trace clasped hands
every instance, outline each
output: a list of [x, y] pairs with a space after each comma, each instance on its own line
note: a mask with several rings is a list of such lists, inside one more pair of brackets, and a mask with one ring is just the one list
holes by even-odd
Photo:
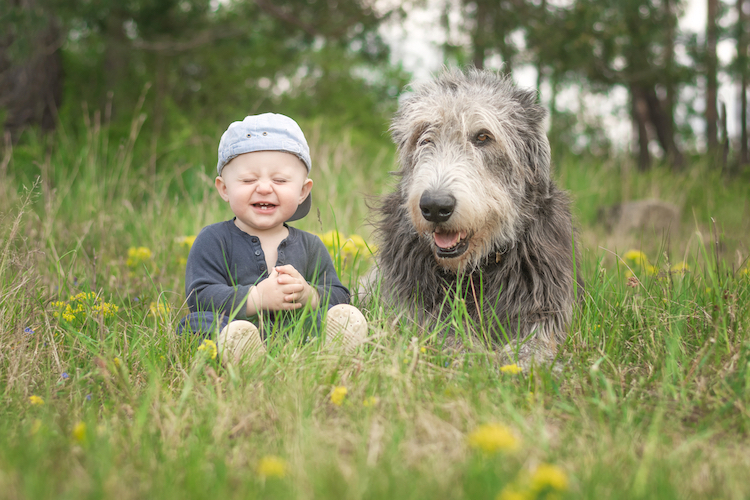
[[318, 293], [292, 265], [276, 266], [267, 278], [251, 288], [247, 306], [247, 312], [248, 316], [256, 314], [262, 310], [275, 311], [298, 309], [309, 303], [312, 308], [317, 307], [319, 300]]

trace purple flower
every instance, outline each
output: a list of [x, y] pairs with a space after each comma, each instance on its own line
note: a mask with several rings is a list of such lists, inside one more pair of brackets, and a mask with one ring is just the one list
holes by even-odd
[[34, 334], [34, 330], [30, 327], [25, 327], [24, 330], [25, 333], [28, 334]]
[[69, 374], [67, 372], [63, 372], [61, 375], [61, 376], [63, 379], [67, 379], [69, 378]]
[[92, 397], [91, 393], [90, 395], [89, 393], [87, 396], [86, 394], [86, 399], [87, 401], [91, 401]]

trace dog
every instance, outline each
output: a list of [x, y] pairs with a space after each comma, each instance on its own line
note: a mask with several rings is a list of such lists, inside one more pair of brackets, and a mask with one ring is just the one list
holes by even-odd
[[567, 335], [576, 296], [583, 290], [583, 281], [577, 275], [573, 225], [568, 195], [556, 187], [550, 176], [550, 146], [544, 130], [546, 111], [537, 101], [537, 92], [516, 87], [509, 78], [488, 70], [468, 69], [446, 69], [429, 82], [417, 85], [401, 99], [389, 130], [398, 152], [397, 186], [393, 192], [381, 198], [375, 207], [374, 235], [378, 245], [376, 260], [381, 296], [425, 328], [443, 327], [455, 333], [455, 324], [450, 326], [451, 308], [459, 301], [466, 306], [472, 333], [491, 342], [493, 349], [502, 348], [522, 363], [551, 361]]

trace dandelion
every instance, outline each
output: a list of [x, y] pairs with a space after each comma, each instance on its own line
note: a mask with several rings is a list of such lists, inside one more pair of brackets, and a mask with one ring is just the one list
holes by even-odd
[[211, 360], [216, 359], [218, 351], [216, 343], [210, 339], [206, 339], [198, 348], [198, 351], [205, 353]]
[[171, 312], [171, 306], [164, 302], [158, 301], [160, 302], [151, 302], [149, 308], [151, 316], [152, 315], [155, 317], [160, 317], [158, 316], [164, 317]]
[[137, 267], [142, 264], [152, 259], [152, 253], [150, 249], [146, 247], [140, 246], [142, 247], [130, 247], [128, 250], [128, 257], [126, 263], [127, 266], [132, 268]]
[[683, 261], [678, 263], [671, 266], [670, 271], [672, 273], [683, 273], [683, 274], [689, 271], [689, 267], [687, 263]]
[[375, 396], [370, 396], [372, 397], [365, 398], [365, 399], [362, 404], [365, 407], [372, 407], [376, 406], [379, 402], [379, 398]]
[[188, 249], [188, 250], [191, 249], [192, 245], [193, 245], [196, 238], [195, 234], [190, 236], [185, 236], [177, 238], [176, 240], [179, 245]]
[[514, 375], [518, 374], [522, 372], [522, 368], [520, 367], [516, 364], [508, 364], [510, 365], [505, 365], [501, 367], [500, 368], [500, 372], [509, 374]]
[[74, 427], [72, 431], [72, 435], [77, 442], [82, 443], [86, 441], [86, 433], [87, 427], [85, 423], [80, 420]]
[[629, 261], [637, 266], [646, 267], [649, 263], [647, 256], [643, 252], [636, 250], [628, 250], [624, 255], [624, 260]]
[[24, 333], [29, 334], [34, 334], [34, 330], [30, 327], [25, 327], [24, 329]]
[[507, 486], [497, 495], [496, 500], [532, 500], [534, 496], [525, 491], [521, 491], [517, 489], [513, 486]]
[[29, 397], [29, 401], [32, 406], [41, 406], [45, 404], [44, 399], [36, 395], [32, 395]]
[[557, 491], [565, 491], [568, 487], [568, 478], [562, 469], [554, 465], [548, 464], [542, 464], [537, 467], [532, 476], [530, 482], [530, 488], [535, 492], [540, 492], [552, 490]]
[[261, 458], [257, 465], [256, 470], [259, 475], [265, 478], [283, 478], [286, 474], [286, 470], [287, 466], [286, 461], [277, 456], [269, 455]]
[[494, 453], [498, 451], [512, 451], [518, 448], [518, 440], [507, 427], [499, 424], [491, 424], [482, 424], [468, 436], [468, 442], [470, 447], [479, 449], [487, 453]]
[[422, 346], [421, 348], [420, 346], [420, 353], [425, 354], [427, 350], [426, 351], [426, 347]]
[[336, 406], [340, 406], [342, 405], [348, 391], [345, 386], [336, 386], [332, 391], [330, 395], [331, 402]]

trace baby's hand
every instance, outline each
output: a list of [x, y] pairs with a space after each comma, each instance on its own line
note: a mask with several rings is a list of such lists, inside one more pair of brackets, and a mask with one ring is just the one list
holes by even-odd
[[292, 291], [283, 298], [288, 303], [300, 304], [300, 306], [310, 303], [311, 307], [317, 307], [319, 301], [319, 297], [316, 289], [312, 287], [298, 271], [291, 265], [278, 266], [274, 268], [274, 273], [278, 273], [277, 281], [281, 285], [289, 288], [285, 288]]
[[251, 289], [247, 307], [247, 311], [248, 315], [255, 314], [262, 310], [276, 311], [297, 309], [303, 306], [305, 303], [299, 300], [302, 286], [295, 282], [291, 282], [286, 275], [281, 275], [275, 267], [267, 278], [263, 280]]

